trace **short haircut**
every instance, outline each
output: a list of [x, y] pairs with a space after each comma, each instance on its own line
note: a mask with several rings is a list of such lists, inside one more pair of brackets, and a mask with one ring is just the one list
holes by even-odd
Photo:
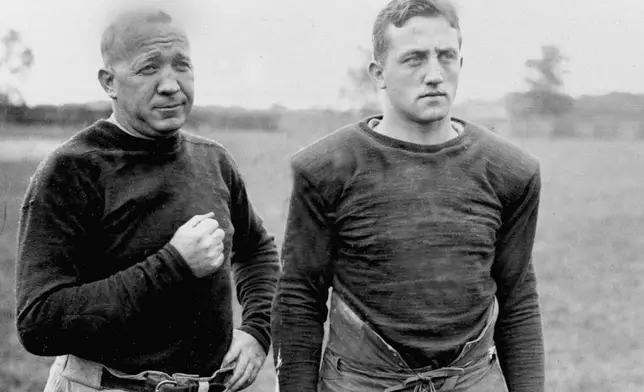
[[156, 9], [138, 9], [124, 12], [115, 17], [104, 31], [101, 38], [101, 54], [105, 65], [109, 65], [116, 60], [115, 56], [116, 48], [120, 43], [117, 39], [130, 30], [139, 23], [163, 23], [168, 24], [172, 23], [172, 17], [163, 11]]
[[447, 0], [391, 0], [378, 14], [375, 21], [372, 34], [373, 50], [374, 59], [384, 65], [388, 48], [388, 44], [386, 33], [388, 27], [391, 23], [396, 27], [400, 28], [410, 19], [417, 16], [436, 17], [440, 16], [445, 18], [453, 29], [457, 29], [459, 48], [462, 43], [462, 35], [457, 11], [453, 4]]

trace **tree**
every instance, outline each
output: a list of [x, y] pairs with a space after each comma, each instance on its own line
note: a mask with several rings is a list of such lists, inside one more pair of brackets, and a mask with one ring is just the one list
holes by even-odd
[[536, 59], [528, 59], [525, 64], [532, 75], [525, 78], [529, 88], [527, 92], [510, 94], [506, 102], [507, 109], [512, 117], [520, 119], [531, 119], [538, 118], [551, 124], [553, 136], [562, 136], [570, 134], [573, 130], [565, 120], [567, 115], [573, 107], [575, 99], [564, 93], [563, 70], [563, 63], [568, 60], [558, 47], [551, 45], [541, 47], [541, 57]]
[[552, 45], [542, 46], [542, 57], [538, 59], [531, 59], [526, 61], [525, 65], [530, 69], [536, 71], [537, 76], [532, 78], [528, 77], [526, 80], [530, 86], [528, 93], [528, 97], [534, 108], [539, 114], [560, 117], [569, 112], [573, 104], [573, 99], [569, 96], [563, 93], [563, 85], [564, 87], [562, 64], [569, 59], [564, 56], [558, 47]]
[[12, 79], [24, 77], [33, 64], [34, 58], [33, 51], [24, 44], [20, 35], [17, 31], [10, 29], [0, 40], [0, 105], [20, 106], [24, 105], [24, 99], [18, 88], [12, 83]]
[[525, 66], [538, 72], [536, 77], [527, 77], [526, 80], [531, 87], [531, 90], [538, 90], [555, 92], [559, 92], [563, 88], [562, 67], [563, 62], [568, 61], [567, 57], [563, 55], [559, 48], [553, 45], [547, 45], [542, 47], [542, 57], [538, 59], [530, 59], [526, 61]]
[[343, 98], [347, 99], [363, 113], [368, 114], [376, 113], [380, 111], [380, 107], [378, 95], [378, 89], [372, 80], [367, 70], [367, 66], [372, 59], [372, 52], [364, 47], [358, 47], [360, 53], [361, 63], [358, 67], [351, 68], [347, 71], [349, 80], [351, 87], [347, 88], [342, 88], [340, 93]]

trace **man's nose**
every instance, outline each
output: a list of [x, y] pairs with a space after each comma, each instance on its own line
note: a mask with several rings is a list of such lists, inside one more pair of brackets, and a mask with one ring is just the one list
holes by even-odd
[[436, 85], [442, 83], [443, 79], [442, 70], [441, 66], [437, 58], [431, 56], [427, 62], [425, 71], [424, 80], [426, 84]]
[[176, 72], [170, 68], [171, 69], [167, 69], [162, 73], [160, 82], [157, 89], [159, 94], [170, 95], [174, 94], [180, 91], [180, 87], [177, 78]]

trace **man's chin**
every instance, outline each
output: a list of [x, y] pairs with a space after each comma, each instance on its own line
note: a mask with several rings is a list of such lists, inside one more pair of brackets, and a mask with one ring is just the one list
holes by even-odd
[[156, 121], [152, 124], [151, 124], [156, 131], [161, 134], [171, 134], [179, 130], [185, 123], [185, 118], [169, 118], [165, 119]]
[[449, 114], [449, 110], [435, 110], [437, 111], [432, 111], [421, 113], [417, 116], [417, 122], [424, 124], [434, 123], [435, 122], [444, 120]]

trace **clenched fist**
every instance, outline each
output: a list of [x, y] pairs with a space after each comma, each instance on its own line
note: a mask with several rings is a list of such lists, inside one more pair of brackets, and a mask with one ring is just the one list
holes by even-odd
[[225, 233], [219, 226], [218, 222], [214, 219], [214, 213], [211, 212], [203, 215], [195, 215], [177, 230], [169, 243], [174, 246], [182, 256], [196, 277], [199, 278], [212, 274], [221, 266], [224, 260], [224, 248], [223, 241]]

